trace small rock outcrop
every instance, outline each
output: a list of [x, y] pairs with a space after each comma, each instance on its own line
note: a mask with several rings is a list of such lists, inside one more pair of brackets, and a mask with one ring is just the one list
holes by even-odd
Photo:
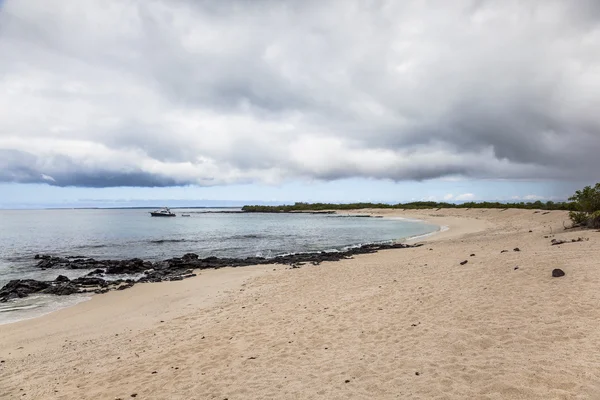
[[71, 282], [69, 281], [71, 280], [67, 277], [63, 275], [59, 275], [54, 281], [54, 282], [59, 283]]
[[30, 279], [25, 279], [21, 280], [11, 280], [10, 282], [0, 289], [0, 302], [5, 302], [5, 301], [17, 298], [21, 298], [29, 296], [30, 294], [40, 292], [48, 288], [50, 285], [49, 283]]

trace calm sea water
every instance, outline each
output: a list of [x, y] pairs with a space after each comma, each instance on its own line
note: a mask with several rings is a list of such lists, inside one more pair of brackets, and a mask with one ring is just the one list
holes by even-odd
[[[318, 214], [261, 214], [226, 212], [234, 209], [176, 209], [176, 218], [152, 218], [146, 209], [100, 209], [78, 210], [0, 210], [0, 287], [12, 279], [30, 278], [52, 280], [60, 273], [72, 278], [83, 275], [90, 271], [65, 271], [51, 270], [41, 271], [35, 268], [34, 254], [79, 255], [101, 259], [123, 259], [136, 257], [148, 260], [156, 260], [179, 256], [189, 252], [197, 253], [202, 257], [214, 256], [221, 257], [273, 256], [288, 253], [340, 249], [349, 246], [394, 240], [430, 233], [437, 230], [437, 226], [410, 220], [350, 217]], [[0, 304], [0, 323], [31, 317], [82, 300], [82, 296], [33, 296], [26, 299]], [[191, 217], [180, 217], [183, 212]]]

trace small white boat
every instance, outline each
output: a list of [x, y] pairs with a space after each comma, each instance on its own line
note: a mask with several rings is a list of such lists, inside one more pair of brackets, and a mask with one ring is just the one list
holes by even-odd
[[150, 212], [151, 216], [154, 217], [175, 217], [176, 215], [175, 213], [171, 212], [171, 211], [168, 207], [164, 207], [164, 208]]

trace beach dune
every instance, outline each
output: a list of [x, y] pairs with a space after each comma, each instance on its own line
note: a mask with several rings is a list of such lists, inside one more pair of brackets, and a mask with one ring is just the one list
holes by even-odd
[[[95, 296], [92, 300], [39, 318], [0, 326], [0, 398], [15, 399], [304, 399], [600, 399], [600, 232], [565, 230], [569, 223], [566, 211], [538, 212], [531, 210], [443, 209], [435, 211], [361, 210], [376, 215], [422, 219], [450, 228], [436, 235], [415, 240], [425, 243], [421, 247], [383, 251], [342, 261], [291, 269], [285, 266], [257, 266], [200, 272], [199, 276], [184, 281], [137, 285], [129, 290]], [[551, 277], [555, 267], [566, 272], [562, 278]], [[567, 240], [563, 245], [552, 245], [551, 239]]]

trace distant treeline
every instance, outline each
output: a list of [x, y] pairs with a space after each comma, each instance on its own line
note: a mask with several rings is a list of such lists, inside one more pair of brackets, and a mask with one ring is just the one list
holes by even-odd
[[576, 209], [576, 205], [571, 202], [555, 202], [551, 201], [545, 202], [538, 201], [532, 202], [506, 203], [496, 202], [469, 202], [458, 204], [444, 202], [422, 201], [414, 202], [393, 204], [377, 203], [355, 203], [341, 204], [319, 203], [308, 203], [298, 202], [293, 205], [265, 206], [261, 205], [246, 205], [241, 209], [246, 212], [268, 212], [272, 213], [287, 212], [310, 211], [335, 210], [352, 210], [372, 208], [375, 209], [426, 209], [449, 208], [483, 208], [506, 209], [512, 208], [517, 209], [562, 210], [572, 211]]

